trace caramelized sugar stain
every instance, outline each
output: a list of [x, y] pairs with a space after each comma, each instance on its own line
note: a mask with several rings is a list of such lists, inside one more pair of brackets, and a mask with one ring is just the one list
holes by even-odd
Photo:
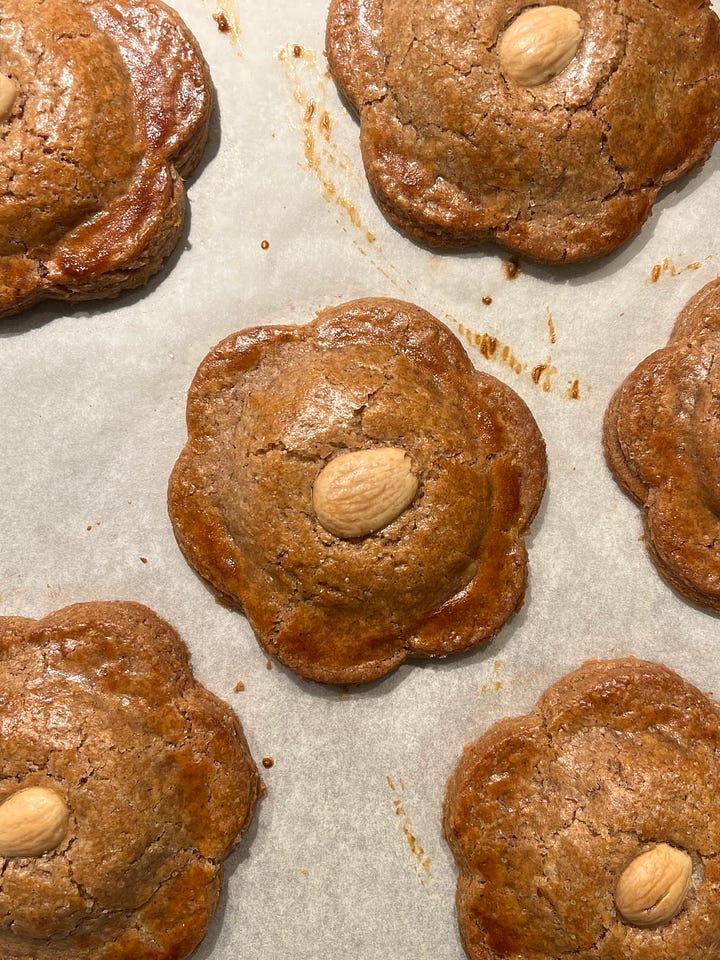
[[397, 783], [388, 775], [386, 780], [390, 789], [394, 795], [393, 804], [396, 816], [400, 823], [402, 832], [408, 844], [410, 851], [417, 863], [418, 873], [421, 869], [424, 874], [419, 874], [422, 883], [430, 872], [431, 860], [413, 832], [412, 822], [406, 812], [404, 802], [405, 785], [401, 777]]
[[[538, 386], [546, 372], [551, 371], [551, 366], [548, 359], [548, 362], [539, 364], [532, 368], [531, 375], [533, 382]], [[544, 383], [542, 388], [550, 390], [550, 386]]]
[[554, 345], [556, 342], [556, 332], [554, 324], [554, 320], [552, 314], [548, 308], [548, 329], [549, 339], [550, 343]]
[[[692, 262], [682, 267], [677, 267], [670, 258], [666, 258], [660, 263], [654, 265], [651, 271], [649, 282], [656, 283], [664, 273], [673, 277], [690, 270], [694, 271], [701, 268], [703, 263], [698, 261]], [[706, 256], [705, 261], [711, 260], [713, 256]]]
[[[510, 345], [487, 333], [473, 331], [447, 313], [444, 318], [457, 326], [459, 335], [470, 346], [478, 350], [486, 360], [502, 364], [518, 376], [528, 376], [535, 386], [548, 393], [557, 389], [555, 381], [559, 373], [550, 356], [538, 363], [532, 364], [520, 360]], [[562, 395], [566, 400], [581, 400], [581, 388], [579, 379], [567, 380], [567, 388]]]
[[579, 382], [576, 378], [570, 385], [564, 395], [568, 399], [575, 400], [580, 399], [580, 391]]
[[278, 57], [285, 67], [287, 77], [292, 89], [293, 99], [300, 109], [300, 129], [303, 139], [304, 166], [314, 173], [320, 185], [323, 197], [328, 204], [336, 207], [341, 215], [337, 221], [347, 233], [350, 226], [355, 235], [350, 234], [353, 244], [360, 254], [368, 258], [372, 266], [407, 298], [413, 298], [408, 285], [392, 274], [392, 266], [377, 261], [385, 255], [375, 235], [367, 228], [351, 198], [352, 194], [365, 179], [361, 167], [333, 139], [333, 119], [327, 107], [328, 74], [320, 69], [317, 53], [296, 43], [289, 43], [279, 52]]
[[493, 662], [493, 673], [495, 679], [482, 685], [480, 689], [481, 694], [492, 692], [498, 692], [504, 689], [505, 686], [511, 688], [519, 686], [533, 686], [539, 684], [539, 677], [534, 671], [530, 671], [526, 676], [521, 675], [504, 680], [499, 678], [504, 664], [502, 660], [498, 659]]
[[228, 36], [233, 46], [239, 45], [240, 41], [240, 32], [239, 19], [234, 0], [214, 0], [214, 10], [212, 14], [212, 18], [216, 23], [218, 31]]
[[[530, 364], [520, 360], [510, 345], [506, 344], [485, 332], [479, 333], [471, 330], [461, 323], [454, 321], [457, 325], [459, 334], [470, 346], [479, 350], [486, 360], [500, 363], [518, 376], [528, 375], [533, 383], [545, 392], [552, 392], [555, 388], [555, 379], [559, 373], [550, 356], [540, 363]], [[567, 399], [581, 399], [579, 379], [569, 381], [571, 389], [566, 393]]]
[[332, 139], [333, 122], [327, 107], [327, 74], [319, 69], [317, 53], [298, 44], [287, 44], [278, 55], [284, 66], [293, 91], [293, 98], [302, 111], [302, 126], [305, 166], [315, 174], [321, 186], [324, 199], [340, 209], [354, 227], [362, 232], [367, 243], [374, 244], [377, 238], [365, 227], [355, 206], [348, 195], [349, 181], [358, 180], [358, 174], [350, 158]]

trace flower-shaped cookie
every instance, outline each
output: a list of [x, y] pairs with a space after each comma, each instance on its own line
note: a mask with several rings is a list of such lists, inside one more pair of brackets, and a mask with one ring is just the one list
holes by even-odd
[[447, 786], [443, 826], [458, 867], [457, 914], [463, 944], [470, 960], [591, 958], [595, 960], [655, 960], [680, 957], [704, 960], [716, 959], [720, 923], [720, 819], [716, 802], [720, 785], [720, 706], [664, 666], [631, 659], [590, 662], [549, 689], [530, 716], [502, 720], [466, 749]]
[[207, 139], [212, 93], [209, 72], [196, 41], [174, 10], [155, 0], [5, 0], [0, 17], [0, 137], [3, 143], [0, 178], [0, 316], [12, 314], [45, 298], [73, 300], [116, 296], [121, 290], [143, 284], [159, 268], [178, 240], [186, 204], [182, 179], [197, 166]]
[[679, 316], [668, 345], [649, 356], [631, 373], [615, 394], [605, 415], [604, 440], [606, 459], [617, 481], [644, 509], [645, 541], [659, 573], [678, 593], [693, 602], [711, 609], [720, 610], [720, 279], [710, 283], [691, 299]]
[[262, 785], [234, 712], [193, 679], [187, 649], [175, 632], [149, 609], [134, 603], [78, 603], [39, 621], [0, 616], [0, 737], [4, 748], [0, 781], [0, 957], [40, 960], [178, 960], [190, 954], [203, 937], [220, 895], [223, 862], [250, 823]]
[[331, 0], [325, 41], [330, 68], [342, 93], [360, 117], [362, 154], [369, 184], [383, 213], [399, 229], [424, 244], [461, 246], [493, 239], [505, 248], [544, 263], [578, 262], [608, 253], [635, 233], [650, 214], [659, 189], [706, 159], [720, 134], [720, 25], [708, 2], [653, 2], [649, 0], [569, 0], [569, 6], [534, 4], [525, 0], [489, 0], [480, 4], [456, 0]]
[[169, 510], [178, 543], [191, 564], [228, 603], [244, 609], [262, 647], [300, 675], [332, 684], [367, 681], [387, 673], [408, 657], [441, 657], [490, 639], [522, 603], [528, 573], [524, 539], [545, 489], [545, 446], [532, 415], [516, 393], [493, 377], [475, 371], [457, 339], [440, 322], [411, 303], [367, 298], [326, 310], [306, 326], [266, 326], [242, 331], [222, 341], [201, 363], [189, 393], [187, 411], [189, 437], [169, 483]]

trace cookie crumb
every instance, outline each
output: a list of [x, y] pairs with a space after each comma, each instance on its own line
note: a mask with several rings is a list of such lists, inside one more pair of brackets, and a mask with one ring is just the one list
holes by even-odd
[[502, 262], [505, 275], [508, 280], [513, 280], [520, 274], [520, 267], [519, 260], [514, 257]]
[[216, 23], [219, 31], [223, 33], [231, 31], [230, 24], [224, 11], [218, 10], [213, 13], [213, 19]]
[[483, 296], [482, 299], [482, 303], [487, 306], [491, 305], [493, 301], [491, 296]]
[[264, 768], [269, 769], [274, 766], [274, 760], [271, 756], [266, 756], [261, 761]]
[[299, 44], [295, 44], [292, 49], [292, 53], [295, 58], [300, 58], [303, 54], [303, 48]]
[[267, 660], [266, 661], [266, 669], [268, 670], [272, 670], [272, 663], [269, 659]]
[[269, 241], [265, 240], [263, 240], [260, 245], [262, 250], [268, 250], [270, 246], [270, 245]]
[[148, 559], [146, 557], [140, 556], [139, 559], [141, 563], [146, 564], [148, 563]]
[[241, 692], [245, 690], [245, 686], [244, 682], [239, 680], [234, 687], [234, 692]]

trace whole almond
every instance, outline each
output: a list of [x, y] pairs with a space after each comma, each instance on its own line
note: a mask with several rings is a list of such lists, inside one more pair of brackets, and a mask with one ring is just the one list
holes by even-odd
[[498, 45], [498, 55], [503, 73], [518, 84], [527, 87], [536, 86], [549, 80], [562, 71], [576, 55], [583, 33], [580, 15], [573, 9], [557, 5], [528, 7], [507, 27]]
[[673, 917], [681, 908], [689, 888], [692, 874], [692, 860], [688, 853], [661, 842], [636, 857], [621, 874], [616, 887], [615, 900], [618, 911], [625, 920], [634, 925], [644, 927], [664, 923]]
[[403, 449], [395, 447], [380, 447], [349, 452], [333, 458], [315, 479], [312, 495], [313, 508], [321, 525], [335, 536], [348, 539], [362, 537], [381, 529], [398, 517], [414, 499], [419, 485], [409, 456]]
[[37, 856], [55, 849], [66, 836], [69, 819], [69, 811], [63, 798], [54, 790], [42, 787], [28, 787], [11, 794], [0, 806], [0, 857], [30, 857]]

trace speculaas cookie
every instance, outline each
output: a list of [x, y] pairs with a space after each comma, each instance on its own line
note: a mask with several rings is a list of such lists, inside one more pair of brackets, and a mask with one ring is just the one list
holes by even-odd
[[720, 706], [670, 670], [660, 665], [627, 658], [614, 661], [590, 661], [548, 689], [531, 715], [501, 720], [467, 748], [448, 783], [444, 809], [444, 830], [458, 866], [457, 915], [463, 945], [470, 960], [581, 958], [585, 960], [654, 960], [675, 957], [715, 960], [720, 928], [720, 820], [716, 807], [720, 781]]
[[331, 683], [364, 682], [384, 675], [408, 657], [442, 657], [489, 640], [522, 603], [528, 575], [524, 540], [543, 493], [546, 476], [545, 448], [538, 427], [522, 399], [493, 376], [475, 371], [461, 345], [444, 325], [416, 306], [395, 299], [360, 299], [326, 310], [306, 326], [268, 326], [244, 330], [224, 340], [202, 361], [189, 392], [187, 414], [189, 438], [169, 482], [169, 511], [179, 545], [191, 564], [225, 601], [244, 610], [263, 648], [301, 676]]
[[4, 751], [0, 784], [0, 957], [10, 960], [180, 960], [192, 952], [204, 936], [220, 894], [223, 862], [251, 821], [262, 784], [234, 712], [193, 679], [187, 649], [173, 629], [143, 605], [118, 602], [73, 605], [39, 621], [0, 616], [0, 729]]
[[679, 316], [668, 344], [648, 357], [630, 374], [612, 398], [604, 420], [604, 447], [607, 461], [617, 481], [642, 506], [646, 545], [661, 576], [682, 596], [699, 605], [714, 610], [720, 609], [720, 363], [720, 280], [714, 280], [692, 298]]
[[3, 144], [0, 185], [0, 316], [15, 313], [43, 299], [79, 300], [114, 296], [124, 289], [144, 284], [175, 246], [182, 225], [186, 200], [182, 181], [198, 164], [207, 139], [212, 98], [209, 70], [196, 41], [176, 12], [158, 0], [4, 0], [0, 17], [0, 135]]
[[649, 0], [571, 0], [567, 6], [498, 0], [477, 4], [456, 0], [330, 0], [326, 44], [330, 69], [344, 97], [360, 117], [361, 150], [369, 185], [384, 215], [411, 238], [432, 246], [460, 246], [492, 240], [526, 258], [549, 263], [584, 261], [608, 253], [637, 232], [650, 213], [659, 190], [706, 159], [720, 135], [720, 26], [709, 2], [654, 3]]

